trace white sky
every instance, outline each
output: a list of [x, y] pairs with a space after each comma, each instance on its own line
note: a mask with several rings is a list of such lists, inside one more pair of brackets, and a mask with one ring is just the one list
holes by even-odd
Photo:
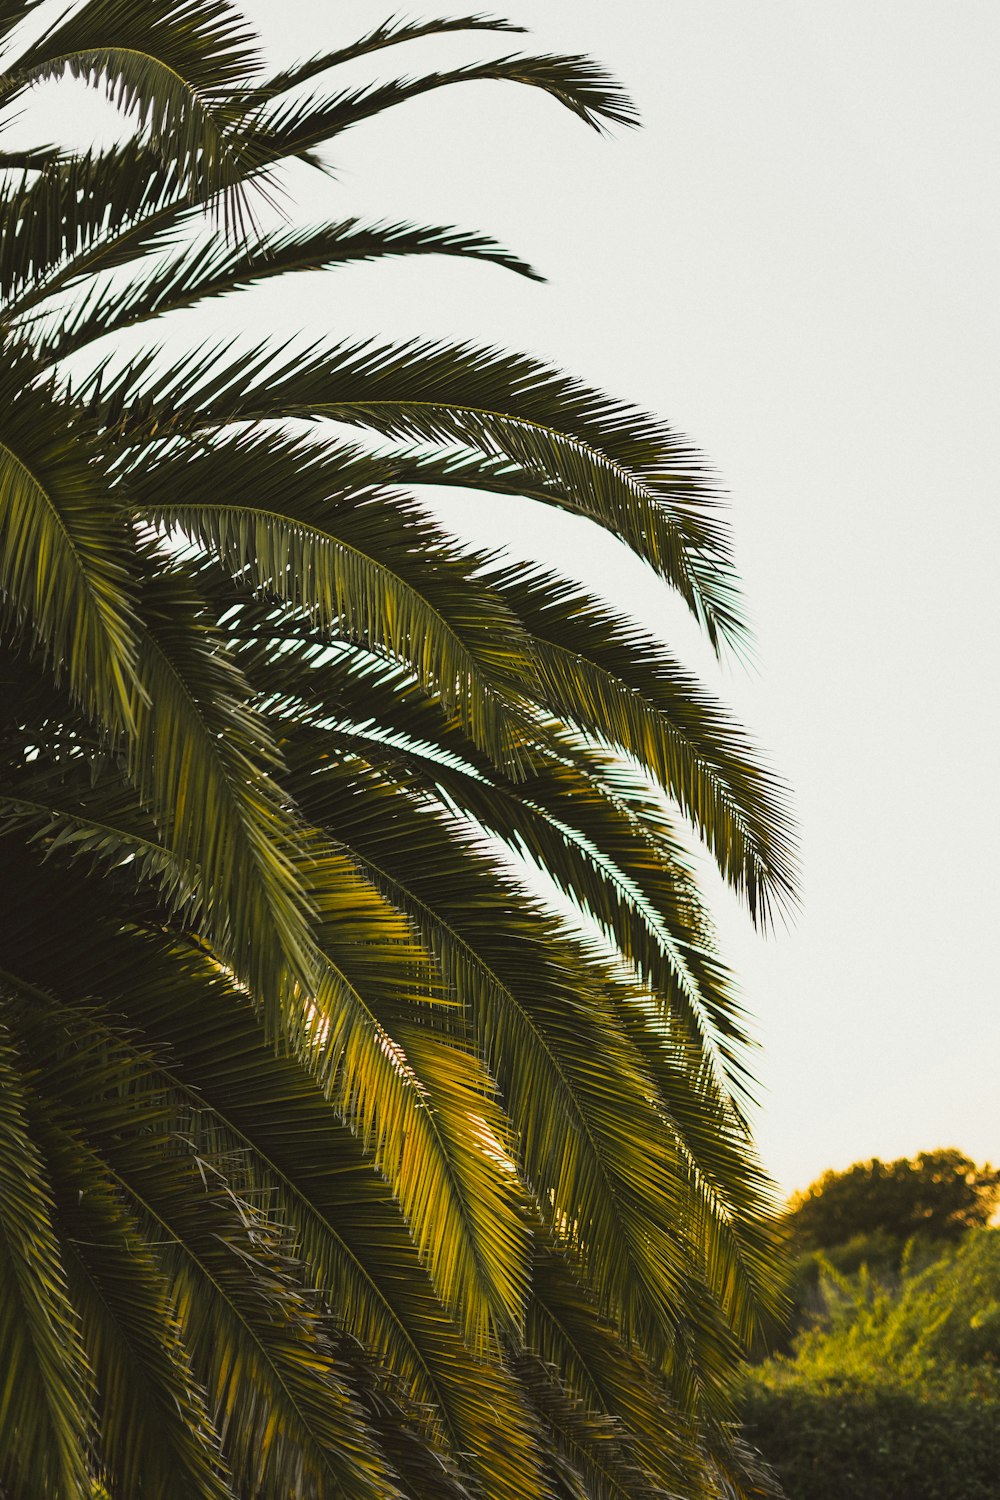
[[[323, 210], [487, 230], [550, 277], [541, 288], [492, 268], [433, 258], [310, 276], [255, 294], [255, 330], [467, 338], [530, 351], [665, 416], [702, 446], [731, 495], [739, 563], [757, 636], [758, 669], [719, 671], [659, 586], [603, 532], [516, 502], [457, 500], [450, 513], [466, 534], [558, 561], [663, 632], [751, 725], [793, 787], [803, 836], [803, 909], [791, 930], [761, 941], [730, 899], [719, 901], [723, 939], [762, 1043], [755, 1068], [764, 1090], [757, 1132], [765, 1162], [785, 1190], [804, 1186], [829, 1166], [954, 1144], [978, 1159], [999, 1158], [997, 961], [996, 627], [1000, 411], [997, 403], [1000, 107], [1000, 7], [995, 0], [664, 0], [513, 0], [504, 13], [533, 27], [537, 48], [594, 53], [632, 88], [646, 128], [603, 141], [543, 96], [508, 85], [477, 84], [434, 94], [351, 131], [337, 146], [338, 183], [323, 192]], [[245, 6], [281, 59], [312, 54], [381, 22], [393, 7], [364, 0], [253, 0]], [[388, 75], [487, 55], [488, 37], [395, 48], [350, 76]], [[463, 6], [429, 0], [406, 15], [456, 14]]]

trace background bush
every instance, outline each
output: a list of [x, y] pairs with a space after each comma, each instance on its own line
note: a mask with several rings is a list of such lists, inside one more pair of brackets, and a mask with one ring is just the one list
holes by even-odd
[[756, 1377], [747, 1391], [744, 1412], [747, 1436], [775, 1470], [790, 1500], [996, 1500], [1000, 1493], [1000, 1404], [964, 1396], [932, 1396], [915, 1388], [892, 1388], [872, 1385], [844, 1386], [802, 1379], [773, 1384]]

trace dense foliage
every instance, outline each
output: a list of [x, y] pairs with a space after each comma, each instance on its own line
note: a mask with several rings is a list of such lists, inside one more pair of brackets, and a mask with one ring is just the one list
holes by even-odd
[[[116, 145], [75, 150], [0, 140], [0, 676], [0, 1362], [0, 1493], [6, 1498], [415, 1500], [614, 1500], [759, 1492], [754, 1462], [728, 1427], [733, 1366], [774, 1291], [770, 1194], [747, 1137], [742, 1021], [690, 865], [692, 830], [760, 921], [789, 894], [791, 873], [782, 791], [723, 707], [659, 642], [566, 576], [498, 563], [443, 533], [412, 488], [514, 493], [589, 519], [639, 554], [681, 596], [717, 647], [741, 633], [724, 519], [696, 454], [665, 424], [522, 356], [463, 346], [271, 342], [192, 348], [171, 341], [171, 314], [279, 275], [392, 255], [440, 253], [529, 269], [483, 235], [437, 226], [270, 220], [295, 208], [283, 162], [318, 171], [341, 131], [384, 109], [454, 81], [510, 80], [541, 89], [593, 126], [633, 121], [630, 102], [587, 58], [519, 55], [359, 89], [337, 85], [338, 65], [435, 33], [516, 31], [484, 17], [381, 26], [358, 42], [270, 74], [228, 0], [87, 0], [70, 8], [0, 0], [5, 117], [28, 113], [34, 89], [73, 77], [102, 91], [121, 117]], [[508, 848], [541, 866], [591, 925], [559, 921], [511, 871]], [[123, 353], [122, 334], [147, 330], [146, 350]]]
[[922, 1500], [996, 1500], [1000, 1470], [1000, 1408], [959, 1396], [923, 1396], [914, 1390], [872, 1385], [833, 1385], [805, 1380], [777, 1387], [758, 1383], [752, 1386], [745, 1405], [748, 1438], [759, 1446], [776, 1470], [788, 1500]]
[[822, 1319], [797, 1338], [794, 1358], [778, 1358], [756, 1369], [748, 1385], [743, 1411], [748, 1433], [777, 1471], [790, 1500], [824, 1500], [845, 1494], [913, 1500], [982, 1500], [996, 1495], [1000, 1464], [1000, 1231], [993, 1229], [970, 1230], [959, 1245], [940, 1250], [930, 1264], [920, 1264], [919, 1242], [913, 1242], [896, 1276], [865, 1267], [853, 1277], [838, 1272], [827, 1261], [821, 1288]]

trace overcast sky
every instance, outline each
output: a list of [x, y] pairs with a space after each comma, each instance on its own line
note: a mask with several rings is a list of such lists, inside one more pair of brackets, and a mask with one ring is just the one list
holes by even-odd
[[[602, 140], [541, 95], [508, 85], [478, 84], [435, 94], [351, 131], [336, 147], [337, 175], [315, 209], [487, 230], [533, 262], [550, 280], [540, 287], [488, 267], [431, 259], [313, 275], [255, 293], [254, 330], [469, 338], [534, 352], [665, 416], [702, 446], [730, 494], [738, 560], [757, 637], [757, 670], [719, 670], [647, 572], [603, 532], [516, 502], [457, 500], [450, 518], [472, 537], [560, 561], [661, 631], [749, 723], [793, 788], [803, 843], [802, 910], [791, 929], [761, 941], [731, 899], [718, 898], [724, 944], [755, 1022], [762, 1101], [757, 1130], [765, 1162], [785, 1190], [805, 1186], [827, 1167], [954, 1144], [978, 1159], [999, 1158], [997, 916], [1000, 803], [996, 787], [997, 499], [1000, 453], [997, 159], [1000, 155], [1000, 5], [994, 0], [514, 0], [505, 13], [533, 27], [538, 47], [594, 53], [632, 88], [645, 129]], [[308, 55], [381, 21], [392, 7], [361, 0], [254, 0], [246, 7], [280, 57]], [[488, 38], [413, 45], [367, 61], [360, 78], [483, 56]], [[437, 0], [423, 14], [453, 10]]]

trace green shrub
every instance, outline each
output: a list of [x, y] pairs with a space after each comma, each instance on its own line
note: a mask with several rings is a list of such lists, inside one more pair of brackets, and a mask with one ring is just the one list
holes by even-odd
[[929, 1266], [907, 1256], [895, 1285], [879, 1278], [865, 1266], [855, 1278], [842, 1277], [828, 1263], [823, 1274], [823, 1295], [826, 1307], [825, 1323], [804, 1331], [796, 1342], [796, 1368], [804, 1377], [884, 1382], [888, 1371], [894, 1384], [918, 1387], [926, 1394], [1000, 1396], [1000, 1231], [987, 1229], [969, 1232], [959, 1247], [948, 1249]]
[[926, 1264], [926, 1247], [911, 1242], [897, 1273], [877, 1273], [865, 1262], [856, 1276], [845, 1275], [828, 1260], [819, 1260], [821, 1311], [795, 1341], [795, 1358], [775, 1358], [755, 1369], [747, 1384], [743, 1413], [747, 1437], [776, 1472], [790, 1500], [1000, 1500], [1000, 1231], [980, 1228]]
[[783, 1382], [754, 1379], [747, 1390], [743, 1412], [747, 1438], [774, 1468], [790, 1500], [997, 1500], [1000, 1495], [1000, 1403], [960, 1397], [929, 1396], [916, 1389], [893, 1389], [876, 1385], [848, 1386], [794, 1379]]

